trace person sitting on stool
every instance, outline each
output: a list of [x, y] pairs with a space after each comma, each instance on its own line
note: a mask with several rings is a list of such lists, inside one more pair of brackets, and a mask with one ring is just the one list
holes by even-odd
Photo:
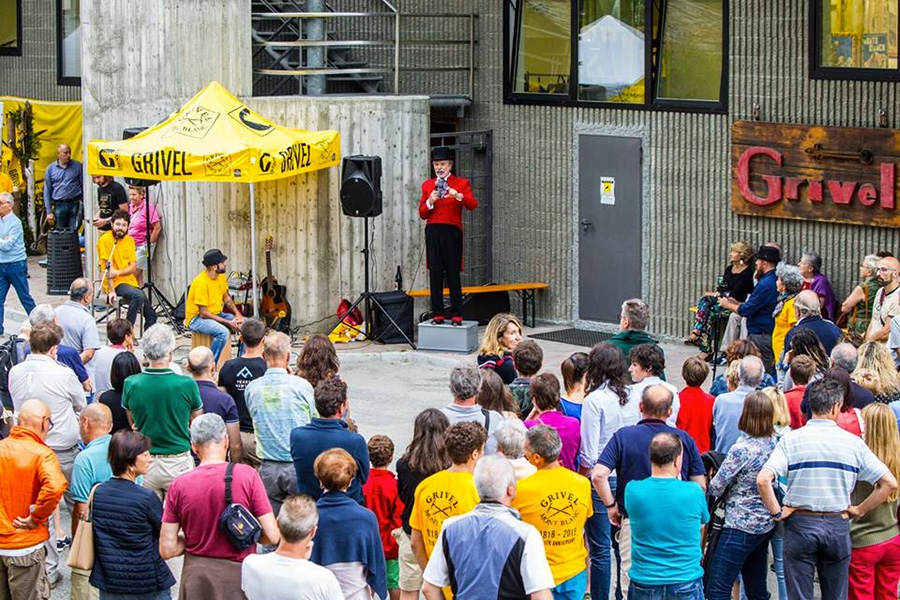
[[109, 220], [113, 228], [101, 235], [97, 243], [97, 254], [99, 262], [99, 271], [104, 274], [100, 284], [108, 294], [110, 304], [114, 303], [117, 297], [121, 297], [128, 305], [127, 319], [134, 326], [139, 312], [144, 316], [144, 330], [157, 322], [157, 315], [139, 287], [135, 274], [137, 270], [136, 246], [133, 238], [127, 233], [131, 219], [127, 210], [116, 209]]
[[461, 273], [463, 260], [462, 209], [474, 210], [479, 203], [471, 191], [470, 181], [450, 174], [453, 164], [451, 148], [441, 146], [432, 150], [432, 164], [437, 178], [423, 182], [419, 210], [420, 218], [426, 221], [426, 255], [430, 278], [431, 310], [434, 324], [442, 324], [446, 317], [443, 301], [443, 286], [445, 274], [447, 279], [451, 304], [449, 315], [453, 325], [462, 325], [461, 309], [462, 299]]
[[[211, 348], [217, 363], [224, 347], [229, 340], [230, 330], [239, 331], [244, 319], [237, 309], [228, 292], [228, 282], [225, 274], [227, 257], [218, 249], [211, 249], [204, 254], [202, 262], [206, 269], [197, 275], [191, 283], [186, 302], [185, 324], [190, 331], [213, 337]], [[232, 313], [222, 312], [227, 307]]]

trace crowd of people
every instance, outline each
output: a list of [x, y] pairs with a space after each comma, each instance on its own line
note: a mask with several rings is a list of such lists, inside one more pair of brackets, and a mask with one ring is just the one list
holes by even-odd
[[[316, 599], [515, 598], [672, 598], [724, 600], [738, 594], [752, 600], [813, 598], [816, 580], [823, 599], [896, 599], [900, 577], [900, 529], [897, 516], [900, 469], [900, 383], [894, 357], [900, 344], [899, 262], [891, 256], [863, 260], [860, 284], [839, 307], [814, 252], [803, 253], [799, 268], [781, 264], [781, 249], [771, 242], [750, 253], [748, 244], [736, 244], [717, 292], [701, 299], [690, 338], [702, 351], [681, 364], [682, 390], [667, 381], [665, 351], [647, 331], [651, 308], [639, 298], [622, 303], [618, 334], [559, 364], [562, 381], [544, 365], [544, 353], [513, 315], [496, 315], [486, 327], [477, 361], [462, 361], [449, 372], [449, 405], [420, 412], [412, 424], [412, 442], [400, 453], [383, 433], [364, 438], [356, 427], [337, 351], [325, 335], [312, 335], [293, 362], [290, 337], [236, 314], [223, 281], [227, 256], [210, 249], [188, 297], [187, 328], [210, 336], [211, 347], [194, 347], [182, 367], [173, 363], [176, 340], [169, 325], [148, 323], [137, 345], [129, 294], [137, 261], [113, 259], [127, 237], [128, 214], [116, 209], [109, 216], [111, 251], [105, 290], [129, 300], [129, 317], [108, 320], [104, 346], [88, 308], [94, 282], [76, 279], [64, 306], [33, 306], [21, 341], [24, 358], [10, 370], [8, 385], [16, 422], [0, 446], [0, 598], [45, 598], [62, 577], [59, 552], [90, 530], [93, 568], [71, 568], [72, 599], [169, 598], [177, 585], [180, 598]], [[218, 365], [230, 329], [240, 332], [241, 355]], [[723, 333], [725, 374], [709, 378]], [[59, 519], [60, 501], [72, 512], [68, 532]], [[176, 578], [170, 560], [185, 557]], [[770, 556], [777, 584], [768, 586]], [[831, 319], [850, 314], [841, 328]], [[6, 197], [0, 193], [0, 226]]]

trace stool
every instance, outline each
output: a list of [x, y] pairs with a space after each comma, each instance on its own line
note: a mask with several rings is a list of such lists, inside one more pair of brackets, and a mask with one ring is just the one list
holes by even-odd
[[[191, 349], [201, 346], [211, 347], [212, 341], [212, 337], [208, 335], [196, 332], [191, 332]], [[222, 365], [228, 360], [232, 359], [232, 351], [231, 334], [229, 333], [228, 341], [226, 343], [221, 353], [217, 366], [217, 371], [221, 370]]]

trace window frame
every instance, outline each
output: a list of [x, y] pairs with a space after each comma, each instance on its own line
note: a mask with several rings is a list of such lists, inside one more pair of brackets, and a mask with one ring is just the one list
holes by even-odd
[[[812, 0], [809, 12], [809, 78], [815, 80], [864, 81], [884, 81], [889, 82], [900, 81], [900, 64], [894, 69], [868, 69], [856, 67], [827, 67], [821, 66], [821, 59], [823, 28], [822, 0]], [[898, 36], [900, 36], [900, 10], [898, 10]]]
[[23, 9], [23, 0], [14, 0], [16, 8], [17, 21], [16, 25], [17, 31], [17, 43], [15, 46], [7, 47], [0, 47], [0, 56], [10, 56], [21, 57], [23, 54], [23, 17], [22, 13]]
[[[652, 76], [652, 35], [645, 35], [645, 82], [645, 98], [642, 104], [619, 102], [582, 100], [578, 98], [578, 40], [580, 0], [571, 0], [570, 68], [568, 94], [546, 94], [515, 92], [515, 81], [517, 66], [513, 64], [514, 55], [517, 51], [523, 0], [503, 0], [503, 103], [511, 105], [533, 105], [615, 109], [645, 111], [691, 112], [717, 114], [727, 114], [729, 91], [729, 49], [730, 43], [729, 0], [723, 0], [722, 47], [722, 66], [720, 78], [720, 96], [718, 101], [713, 100], [707, 101], [670, 99], [656, 97], [657, 80]], [[645, 31], [652, 31], [654, 1], [664, 2], [668, 0], [643, 0], [645, 4]], [[515, 3], [518, 14], [513, 14]], [[660, 36], [660, 61], [662, 49]]]
[[63, 45], [64, 39], [63, 30], [64, 26], [63, 11], [63, 0], [55, 0], [56, 10], [56, 41], [57, 75], [57, 84], [63, 86], [81, 86], [81, 76], [76, 77], [64, 75], [64, 66]]

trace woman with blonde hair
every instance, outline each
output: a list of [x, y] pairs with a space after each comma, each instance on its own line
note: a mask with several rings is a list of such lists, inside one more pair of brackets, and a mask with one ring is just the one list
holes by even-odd
[[[848, 599], [853, 600], [871, 599], [884, 600], [896, 600], [900, 573], [900, 530], [897, 513], [900, 491], [895, 490], [884, 503], [874, 508], [861, 517], [852, 520], [850, 526], [852, 551], [849, 572]], [[891, 408], [874, 402], [862, 411], [865, 422], [867, 446], [888, 468], [895, 478], [900, 478], [900, 437], [895, 416]], [[859, 479], [851, 495], [851, 504], [858, 505], [873, 491], [873, 485]]]
[[852, 379], [873, 393], [876, 402], [887, 404], [900, 400], [900, 379], [889, 350], [882, 344], [875, 342], [866, 342], [859, 347], [857, 365], [852, 374]]
[[708, 294], [699, 299], [697, 303], [697, 310], [690, 335], [685, 339], [685, 343], [697, 345], [701, 351], [701, 358], [706, 358], [712, 350], [712, 328], [711, 318], [713, 310], [718, 310], [717, 299], [721, 296], [731, 297], [742, 303], [752, 291], [754, 284], [753, 275], [754, 271], [752, 267], [754, 252], [747, 242], [739, 241], [730, 245], [729, 263], [717, 284], [715, 294]]
[[504, 384], [509, 385], [517, 376], [513, 362], [512, 353], [521, 341], [523, 328], [518, 318], [510, 314], [501, 313], [494, 316], [486, 327], [477, 359], [479, 368], [495, 370], [501, 378]]

